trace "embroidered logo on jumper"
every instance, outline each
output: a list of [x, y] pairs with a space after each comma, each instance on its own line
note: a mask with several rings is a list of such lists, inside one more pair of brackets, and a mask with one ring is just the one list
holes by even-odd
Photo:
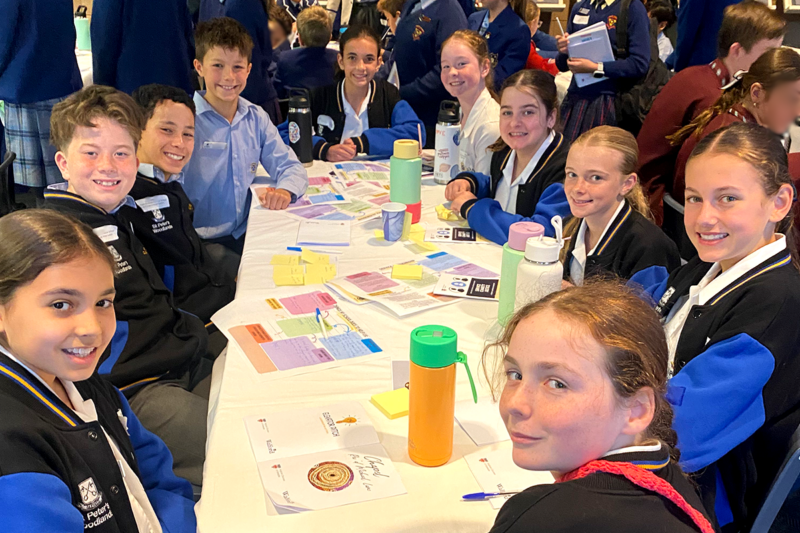
[[83, 506], [85, 506], [85, 510], [93, 510], [101, 503], [102, 497], [94, 482], [93, 478], [89, 477], [78, 485]]
[[158, 223], [163, 221], [165, 217], [160, 209], [155, 209], [151, 211], [153, 219], [153, 221]]
[[611, 30], [616, 28], [617, 20], [617, 16], [612, 15], [608, 17], [608, 20], [606, 24], [608, 30]]
[[420, 25], [416, 25], [414, 30], [412, 34], [412, 39], [416, 41], [418, 41], [420, 38], [425, 32], [425, 31]]
[[113, 513], [108, 502], [103, 503], [103, 494], [97, 487], [94, 480], [90, 477], [79, 484], [78, 487], [81, 497], [81, 502], [77, 505], [84, 515], [84, 529], [92, 529], [99, 526], [113, 517]]
[[661, 314], [663, 309], [664, 308], [675, 291], [675, 287], [669, 287], [665, 292], [659, 301], [655, 309], [657, 313]]

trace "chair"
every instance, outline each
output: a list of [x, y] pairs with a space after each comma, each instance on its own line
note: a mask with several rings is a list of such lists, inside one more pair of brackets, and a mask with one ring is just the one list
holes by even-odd
[[795, 485], [800, 477], [800, 427], [793, 434], [790, 450], [768, 492], [765, 500], [755, 519], [749, 533], [768, 533], [775, 519]]
[[14, 205], [12, 199], [13, 183], [9, 183], [9, 175], [8, 170], [16, 158], [16, 154], [14, 152], [8, 151], [5, 158], [0, 165], [0, 217], [7, 214], [14, 210]]

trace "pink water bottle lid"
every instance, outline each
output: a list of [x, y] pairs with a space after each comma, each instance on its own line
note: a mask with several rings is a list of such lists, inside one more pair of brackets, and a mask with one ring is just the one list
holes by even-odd
[[526, 243], [529, 238], [544, 235], [545, 229], [542, 225], [534, 222], [519, 222], [512, 224], [509, 228], [509, 234], [508, 243], [511, 248], [520, 251], [524, 251], [526, 247]]

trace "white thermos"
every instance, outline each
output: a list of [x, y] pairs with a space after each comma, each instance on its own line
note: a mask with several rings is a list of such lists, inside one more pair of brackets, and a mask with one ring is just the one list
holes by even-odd
[[516, 284], [516, 292], [515, 311], [527, 304], [535, 302], [554, 292], [561, 290], [563, 275], [563, 266], [559, 260], [559, 255], [564, 243], [561, 217], [557, 215], [550, 220], [555, 230], [556, 238], [540, 236], [529, 238], [526, 243], [525, 256], [518, 266]]
[[435, 130], [434, 182], [445, 185], [459, 173], [459, 159], [460, 113], [459, 103], [453, 101], [446, 100], [441, 102]]

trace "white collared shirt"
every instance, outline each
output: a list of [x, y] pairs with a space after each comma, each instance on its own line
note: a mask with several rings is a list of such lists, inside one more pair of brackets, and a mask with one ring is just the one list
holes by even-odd
[[781, 234], [776, 234], [777, 239], [773, 242], [758, 249], [747, 256], [726, 271], [721, 273], [721, 265], [715, 262], [698, 284], [690, 287], [689, 295], [681, 297], [673, 307], [666, 320], [665, 329], [669, 349], [668, 378], [671, 378], [674, 372], [674, 364], [677, 347], [681, 333], [692, 307], [696, 305], [704, 305], [710, 300], [749, 271], [786, 248], [786, 238]]
[[516, 214], [516, 208], [519, 185], [527, 180], [532, 173], [546, 149], [547, 149], [554, 140], [555, 134], [552, 130], [523, 170], [518, 174], [518, 178], [512, 182], [514, 167], [516, 156], [516, 151], [512, 151], [509, 157], [501, 178], [498, 184], [495, 196], [495, 200], [499, 202], [504, 211], [512, 214]]
[[627, 453], [654, 452], [660, 450], [663, 444], [659, 441], [654, 444], [648, 445], [629, 446], [612, 450], [603, 455], [602, 457], [605, 457]]
[[570, 276], [573, 284], [577, 286], [583, 285], [586, 261], [587, 257], [594, 254], [611, 226], [618, 216], [625, 205], [625, 200], [620, 203], [590, 252], [587, 254], [586, 250], [585, 235], [587, 227], [587, 223], [585, 219], [582, 220], [577, 234], [575, 238], [576, 240], [570, 264]]
[[146, 163], [140, 163], [138, 169], [139, 173], [145, 176], [156, 180], [163, 184], [169, 181], [176, 181], [183, 184], [184, 173], [172, 174], [168, 180], [165, 174], [160, 168], [156, 167], [152, 164]]
[[[123, 480], [139, 533], [163, 533], [160, 523], [141, 482], [132, 469], [109, 434], [102, 428], [122, 474]], [[92, 399], [84, 400], [72, 381], [58, 379], [64, 388], [73, 407], [72, 411], [85, 422], [97, 422], [98, 418], [95, 406]], [[12, 360], [21, 366], [56, 396], [55, 392], [40, 376], [7, 350], [0, 345], [0, 351]], [[121, 423], [127, 431], [127, 420], [119, 410], [118, 415]]]
[[368, 115], [368, 106], [371, 96], [371, 92], [372, 88], [370, 83], [367, 94], [361, 105], [360, 109], [357, 113], [345, 97], [344, 90], [344, 83], [341, 84], [341, 97], [345, 114], [345, 121], [341, 139], [343, 141], [352, 137], [358, 137], [369, 128]]
[[492, 144], [500, 137], [499, 122], [500, 107], [485, 87], [476, 101], [461, 130], [459, 138], [459, 164], [461, 172], [478, 172], [488, 176], [490, 172], [492, 152], [487, 149]]

